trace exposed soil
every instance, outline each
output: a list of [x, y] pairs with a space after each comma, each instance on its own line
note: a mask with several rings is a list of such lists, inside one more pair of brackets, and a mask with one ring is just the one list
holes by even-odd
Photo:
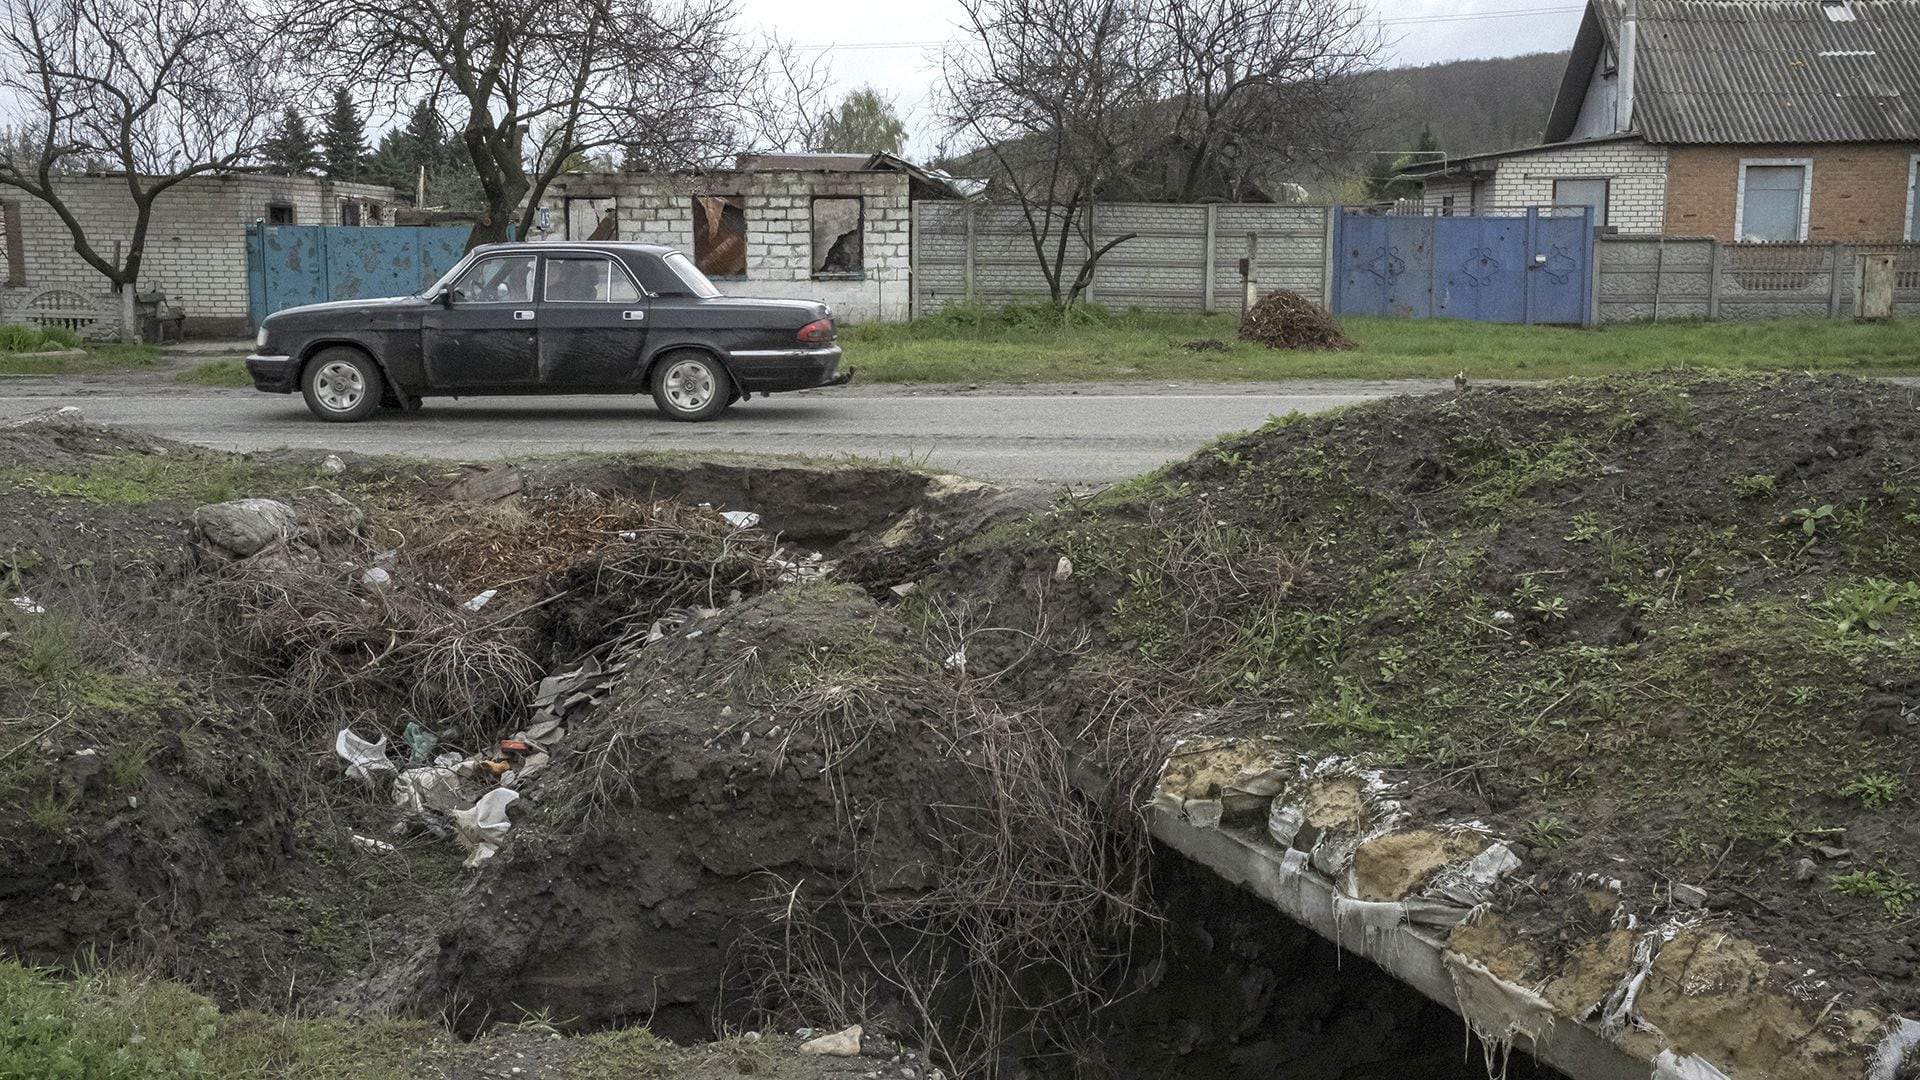
[[[958, 1074], [1366, 1077], [1478, 1073], [1458, 1020], [1145, 842], [1139, 811], [1175, 740], [1236, 737], [1277, 761], [1338, 757], [1383, 770], [1413, 822], [1478, 822], [1524, 860], [1456, 948], [1577, 1013], [1619, 972], [1617, 919], [1691, 923], [1653, 969], [1643, 1013], [1696, 1023], [1695, 975], [1752, 993], [1711, 999], [1785, 1030], [1839, 994], [1846, 1023], [1919, 1003], [1905, 927], [1920, 904], [1920, 622], [1920, 391], [1860, 380], [1670, 376], [1472, 390], [1282, 420], [1101, 495], [1058, 500], [902, 470], [612, 457], [486, 469], [285, 452], [239, 459], [57, 421], [0, 433], [0, 951], [63, 966], [97, 949], [238, 1004], [442, 1018], [465, 1038], [519, 1024], [471, 1076], [531, 1064], [570, 1076], [577, 1044], [545, 1035], [647, 1026], [677, 1040], [858, 1022]], [[528, 773], [532, 751], [496, 745], [547, 723], [541, 770], [521, 778], [501, 853], [468, 871], [445, 815], [403, 812], [343, 770], [332, 735], [347, 725], [405, 759], [409, 726], [462, 757]], [[1415, 829], [1369, 842], [1355, 864], [1356, 899], [1395, 901], [1468, 850], [1452, 832]], [[237, 558], [189, 532], [195, 506], [252, 495], [287, 499], [300, 523], [259, 555]], [[1335, 781], [1314, 790], [1308, 829], [1353, 827], [1365, 794]], [[1179, 781], [1217, 798], [1224, 781], [1197, 773]], [[1758, 1062], [1759, 1037], [1714, 1052]]]

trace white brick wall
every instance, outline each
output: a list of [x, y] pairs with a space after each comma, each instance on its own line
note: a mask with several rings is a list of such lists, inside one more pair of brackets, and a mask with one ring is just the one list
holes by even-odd
[[[907, 176], [898, 173], [758, 170], [681, 176], [650, 174], [568, 174], [552, 182], [544, 201], [551, 210], [555, 239], [562, 237], [567, 197], [613, 198], [620, 241], [669, 244], [693, 253], [693, 198], [698, 195], [743, 196], [746, 222], [746, 279], [716, 281], [721, 291], [734, 295], [814, 299], [829, 303], [840, 321], [902, 321], [909, 316], [911, 207]], [[858, 196], [863, 198], [863, 278], [859, 280], [815, 279], [811, 272], [811, 200], [816, 196]]]
[[[335, 183], [311, 177], [232, 174], [193, 177], [161, 194], [154, 204], [138, 289], [163, 291], [187, 312], [189, 332], [246, 333], [248, 294], [244, 233], [249, 225], [265, 216], [268, 203], [283, 202], [294, 206], [294, 224], [339, 224], [339, 200], [352, 199], [361, 204], [362, 223], [372, 224], [375, 207], [382, 222], [389, 221], [395, 191], [380, 185]], [[104, 308], [114, 308], [107, 280], [76, 254], [72, 234], [51, 207], [16, 190], [0, 189], [0, 198], [18, 201], [21, 236], [0, 236], [0, 245], [21, 245], [26, 279], [21, 287], [0, 290], [0, 319], [48, 289], [63, 289], [99, 297]], [[57, 181], [63, 201], [82, 223], [92, 247], [111, 262], [130, 243], [136, 212], [124, 178], [116, 176], [77, 176]]]
[[[1528, 207], [1553, 205], [1553, 180], [1575, 178], [1606, 178], [1609, 182], [1607, 223], [1625, 234], [1660, 234], [1665, 226], [1667, 150], [1635, 140], [1614, 140], [1589, 144], [1551, 147], [1489, 160], [1495, 169], [1490, 193], [1483, 189], [1479, 213], [1496, 214], [1524, 213]], [[1462, 181], [1435, 181], [1427, 183], [1422, 205], [1437, 210], [1440, 195], [1455, 194], [1457, 214], [1467, 202], [1468, 186]]]

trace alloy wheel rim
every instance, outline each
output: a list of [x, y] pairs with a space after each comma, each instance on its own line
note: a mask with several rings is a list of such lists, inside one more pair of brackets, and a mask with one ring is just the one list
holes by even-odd
[[340, 412], [350, 411], [363, 400], [366, 390], [365, 378], [356, 366], [348, 363], [336, 361], [324, 365], [317, 374], [315, 381], [315, 394], [320, 403], [329, 411]]
[[688, 412], [696, 412], [706, 407], [714, 397], [714, 380], [711, 373], [705, 365], [694, 361], [684, 361], [669, 367], [664, 384], [666, 396], [677, 409]]

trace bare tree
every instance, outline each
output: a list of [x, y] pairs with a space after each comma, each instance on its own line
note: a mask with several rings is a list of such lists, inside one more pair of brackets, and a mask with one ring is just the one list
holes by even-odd
[[[988, 167], [998, 188], [1017, 202], [1054, 303], [1072, 305], [1085, 290], [1101, 257], [1132, 235], [1118, 237], [1095, 249], [1088, 207], [1101, 187], [1135, 163], [1152, 140], [1153, 105], [1158, 99], [1166, 62], [1163, 45], [1152, 32], [1145, 0], [963, 0], [962, 42], [947, 51], [941, 108], [950, 134], [978, 145], [970, 165]], [[1084, 242], [1077, 252], [1071, 242], [1076, 235]], [[1069, 254], [1079, 256], [1069, 275]]]
[[456, 127], [477, 172], [485, 203], [468, 244], [501, 240], [515, 217], [524, 236], [551, 181], [584, 153], [618, 146], [637, 166], [670, 168], [713, 163], [739, 142], [744, 89], [757, 59], [733, 31], [733, 0], [458, 0], [397, 4], [387, 0], [304, 0], [288, 7], [285, 20], [308, 51], [340, 81], [375, 79], [397, 87], [425, 88], [456, 105]]
[[1304, 149], [1344, 145], [1354, 125], [1355, 76], [1373, 65], [1385, 42], [1382, 32], [1356, 0], [1152, 0], [1143, 19], [1166, 45], [1161, 130], [1170, 133], [1168, 148], [1180, 165], [1178, 187], [1169, 194], [1184, 202], [1223, 187], [1231, 197], [1243, 197], [1262, 176], [1269, 178]]
[[[0, 0], [6, 24], [0, 35], [0, 101], [16, 137], [0, 160], [0, 183], [46, 203], [69, 229], [76, 253], [120, 292], [122, 340], [136, 338], [133, 303], [156, 199], [191, 176], [225, 170], [253, 156], [285, 99], [274, 72], [281, 70], [272, 40], [220, 0]], [[73, 191], [60, 177], [85, 169], [108, 169], [122, 178], [134, 212], [133, 226], [118, 250], [104, 247], [102, 227], [69, 204]]]

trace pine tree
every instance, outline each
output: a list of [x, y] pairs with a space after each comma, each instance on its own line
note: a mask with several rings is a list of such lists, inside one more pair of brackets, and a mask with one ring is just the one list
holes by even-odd
[[289, 174], [303, 174], [320, 168], [321, 160], [314, 138], [300, 113], [290, 105], [285, 111], [280, 128], [267, 138], [261, 147], [261, 156], [268, 168]]
[[367, 149], [365, 139], [365, 124], [347, 91], [340, 89], [335, 91], [334, 104], [327, 116], [323, 144], [326, 175], [334, 179], [351, 181], [361, 179], [367, 171]]
[[448, 133], [432, 99], [418, 102], [404, 127], [387, 130], [375, 151], [367, 157], [363, 175], [374, 181], [392, 186], [410, 201], [417, 189], [422, 167], [426, 172], [427, 198], [429, 205], [465, 209], [484, 205], [484, 197], [465, 145]]

